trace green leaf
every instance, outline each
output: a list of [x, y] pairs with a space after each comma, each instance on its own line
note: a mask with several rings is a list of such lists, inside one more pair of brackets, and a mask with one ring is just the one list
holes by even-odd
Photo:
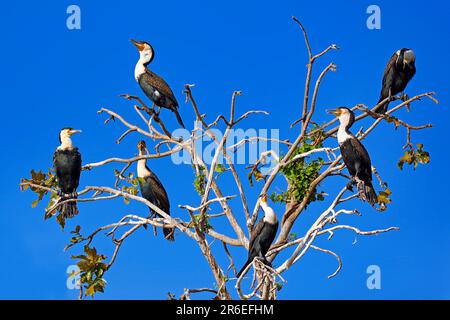
[[253, 181], [252, 176], [253, 178], [253, 172], [249, 172], [248, 177], [249, 183], [252, 188], [253, 186]]
[[85, 289], [84, 295], [87, 297], [90, 296], [94, 296], [95, 293], [100, 292], [104, 292], [104, 290], [106, 283], [105, 279], [103, 277], [108, 268], [107, 264], [103, 262], [106, 258], [106, 256], [98, 253], [96, 247], [90, 247], [88, 243], [84, 247], [85, 254], [77, 255], [72, 256], [73, 259], [78, 259], [77, 264], [80, 270], [80, 281]]
[[194, 183], [193, 182], [195, 189], [200, 196], [204, 196], [203, 195], [205, 191], [206, 181], [206, 175], [205, 175], [202, 167], [200, 165], [199, 170], [200, 170], [200, 174], [198, 174], [195, 176]]
[[277, 282], [275, 283], [276, 289], [277, 291], [281, 291], [283, 287], [283, 283], [279, 282]]
[[393, 116], [387, 115], [386, 114], [385, 119], [388, 123], [393, 123], [396, 130], [400, 125], [400, 122], [398, 118], [397, 118]]
[[93, 284], [89, 286], [88, 286], [86, 290], [85, 295], [89, 297], [89, 296], [93, 296], [94, 295], [96, 291], [95, 290], [95, 285]]
[[65, 220], [64, 216], [60, 213], [56, 216], [56, 219], [61, 228], [64, 230], [65, 224]]
[[39, 188], [38, 186], [50, 188], [56, 191], [58, 187], [56, 177], [52, 172], [52, 168], [48, 170], [48, 173], [44, 173], [42, 170], [36, 171], [33, 169], [30, 174], [31, 178], [30, 179], [22, 178], [20, 182], [21, 184], [25, 183], [29, 183], [37, 186], [28, 186], [30, 185], [21, 186], [21, 191], [30, 190], [37, 194], [37, 199], [32, 202], [31, 207], [35, 208], [42, 199], [50, 192], [50, 200], [47, 206], [47, 208], [54, 204], [54, 201], [59, 197], [55, 193]]
[[84, 248], [85, 253], [87, 254], [90, 259], [94, 259], [97, 255], [97, 251], [95, 247], [90, 248], [88, 245], [85, 245]]
[[383, 191], [380, 191], [377, 197], [377, 201], [380, 206], [381, 211], [383, 211], [387, 209], [387, 204], [389, 204], [393, 201], [390, 198], [390, 197], [392, 193], [390, 189], [386, 187], [387, 188]]
[[87, 258], [85, 259], [87, 260], [81, 260], [77, 262], [77, 265], [83, 273], [83, 274], [86, 279], [86, 275], [88, 271], [91, 267], [91, 264]]
[[404, 164], [413, 165], [413, 169], [416, 169], [419, 164], [428, 164], [430, 161], [430, 154], [427, 152], [423, 150], [423, 144], [419, 143], [417, 145], [417, 149], [410, 147], [410, 149], [406, 150], [403, 156], [399, 159], [398, 164], [397, 164], [400, 170], [403, 170]]
[[226, 167], [222, 164], [217, 164], [215, 168], [215, 171], [219, 173], [222, 173], [226, 171], [227, 170]]
[[[288, 181], [288, 189], [284, 192], [280, 194], [275, 194], [271, 196], [271, 199], [276, 202], [286, 202], [292, 200], [293, 197], [295, 201], [300, 202], [309, 195], [307, 205], [315, 201], [324, 201], [324, 193], [318, 192], [317, 187], [310, 190], [311, 183], [319, 176], [322, 166], [324, 162], [322, 158], [310, 159], [311, 157], [305, 157], [290, 163], [282, 168], [281, 171]], [[321, 135], [314, 139], [310, 137], [304, 138], [302, 142], [292, 155], [291, 159], [297, 155], [322, 147], [322, 143], [323, 139]]]
[[264, 175], [262, 174], [260, 170], [257, 169], [253, 171], [253, 175], [254, 175], [256, 181], [260, 181], [264, 179]]
[[84, 255], [72, 255], [71, 257], [72, 259], [87, 260], [87, 257]]

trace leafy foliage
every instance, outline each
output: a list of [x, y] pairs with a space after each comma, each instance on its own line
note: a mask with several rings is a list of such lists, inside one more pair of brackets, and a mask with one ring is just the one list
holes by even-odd
[[227, 171], [226, 167], [222, 164], [217, 164], [215, 168], [215, 171], [219, 173], [223, 173], [223, 172]]
[[80, 232], [81, 228], [81, 226], [77, 225], [75, 229], [69, 233], [73, 234], [73, 235], [70, 242], [64, 249], [64, 251], [81, 242], [86, 240], [87, 239], [83, 237]]
[[266, 177], [261, 171], [259, 168], [258, 164], [257, 166], [252, 167], [252, 169], [248, 175], [248, 179], [251, 187], [253, 187], [253, 177], [258, 182], [266, 179]]
[[399, 119], [394, 116], [390, 115], [385, 115], [385, 121], [388, 123], [392, 123], [394, 126], [396, 130], [401, 124]]
[[322, 127], [316, 124], [314, 124], [310, 131], [309, 135], [308, 133], [310, 143], [313, 145], [318, 147], [318, 146], [322, 147], [322, 144], [326, 137], [327, 137], [326, 133]]
[[[270, 197], [273, 202], [288, 202], [293, 198], [299, 202], [303, 200], [306, 197], [312, 182], [319, 176], [321, 168], [324, 162], [322, 158], [318, 158], [313, 160], [309, 160], [305, 157], [290, 163], [280, 170], [289, 182], [289, 186], [287, 191], [280, 194], [272, 193]], [[322, 147], [322, 141], [319, 135], [305, 138], [300, 145], [295, 151], [292, 156], [291, 159], [297, 155]], [[322, 193], [318, 192], [316, 187], [314, 188], [308, 200], [307, 204], [316, 201], [323, 201], [324, 197]]]
[[387, 187], [383, 190], [385, 191], [380, 191], [377, 198], [377, 201], [380, 206], [380, 211], [385, 211], [387, 208], [387, 204], [389, 204], [393, 201], [390, 198], [392, 191], [386, 186]]
[[417, 143], [417, 150], [410, 146], [410, 149], [406, 150], [404, 156], [401, 157], [398, 163], [398, 167], [402, 170], [403, 170], [404, 164], [413, 165], [414, 170], [416, 169], [419, 164], [428, 164], [430, 161], [430, 154], [423, 149], [423, 144], [419, 143], [418, 145]]
[[285, 285], [281, 282], [277, 281], [275, 284], [276, 289], [278, 292], [282, 290], [284, 286]]
[[[51, 171], [53, 170], [49, 168], [48, 173], [41, 172], [43, 171], [41, 170], [37, 172], [35, 170], [31, 170], [31, 179], [21, 178], [21, 184], [26, 183], [34, 184], [48, 188], [57, 190], [58, 186], [56, 179], [56, 175]], [[38, 196], [37, 200], [33, 201], [31, 205], [34, 209], [46, 194], [47, 195], [50, 191], [39, 188], [33, 186], [25, 185], [21, 186], [21, 191], [25, 191], [28, 189], [37, 194]]]
[[[58, 185], [57, 178], [52, 169], [49, 169], [47, 173], [45, 173], [40, 170], [37, 172], [33, 169], [31, 172], [31, 179], [23, 178], [21, 180], [21, 191], [31, 190], [33, 192], [37, 194], [38, 198], [32, 202], [31, 207], [35, 208], [44, 197], [48, 194], [50, 194], [50, 198], [47, 205], [47, 209], [45, 213], [44, 218], [46, 220], [52, 217], [56, 211], [54, 210], [48, 210], [57, 203], [60, 198], [57, 193]], [[59, 213], [56, 217], [57, 222], [58, 222], [62, 229], [64, 229], [65, 223], [65, 219], [63, 215]], [[26, 183], [42, 186], [51, 190], [45, 190], [45, 189], [32, 186]], [[55, 192], [49, 191], [54, 190]]]
[[201, 214], [194, 215], [194, 219], [193, 223], [195, 223], [199, 229], [199, 231], [206, 233], [211, 229], [213, 229], [213, 227], [209, 222], [209, 218], [207, 214], [205, 213], [199, 213]]
[[295, 232], [291, 232], [290, 234], [289, 232], [288, 239], [289, 242], [294, 241], [298, 238], [297, 234]]
[[202, 197], [205, 191], [206, 181], [206, 176], [204, 172], [205, 169], [202, 165], [198, 166], [200, 173], [195, 175], [197, 176], [195, 178], [193, 184], [197, 193]]
[[[138, 195], [139, 191], [137, 187], [133, 185], [131, 186], [124, 186], [121, 188], [122, 192], [124, 192], [135, 196]], [[123, 198], [125, 204], [129, 204], [130, 202], [128, 198], [124, 197]]]
[[84, 248], [84, 254], [80, 255], [72, 256], [73, 259], [78, 259], [77, 265], [81, 271], [79, 271], [80, 277], [80, 284], [83, 286], [85, 297], [94, 296], [98, 292], [104, 292], [106, 281], [103, 277], [104, 273], [108, 268], [107, 264], [103, 262], [107, 257], [104, 255], [98, 254], [96, 248], [85, 245]]
[[64, 230], [65, 226], [65, 222], [66, 218], [60, 213], [56, 216], [56, 220], [62, 229]]
[[[142, 183], [139, 178], [134, 176], [134, 174], [130, 172], [128, 176], [124, 176], [116, 169], [113, 170], [118, 181], [124, 181], [129, 184], [121, 187], [121, 191], [132, 195], [138, 195], [139, 191], [138, 187], [140, 183]], [[129, 204], [130, 202], [128, 198], [124, 197], [123, 198], [125, 204]]]
[[216, 177], [216, 179], [220, 177], [222, 174], [228, 170], [224, 165], [219, 163], [220, 164], [217, 164], [215, 168], [215, 172], [217, 172], [218, 173]]
[[272, 201], [276, 203], [277, 202], [281, 203], [286, 201], [285, 196], [286, 198], [286, 194], [284, 193], [280, 193], [272, 192], [269, 197]]

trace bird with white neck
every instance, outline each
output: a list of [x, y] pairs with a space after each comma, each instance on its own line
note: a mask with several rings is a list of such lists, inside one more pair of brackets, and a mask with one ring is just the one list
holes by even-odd
[[278, 228], [278, 221], [277, 216], [273, 209], [268, 205], [267, 200], [267, 195], [263, 194], [260, 198], [260, 206], [264, 213], [264, 217], [260, 220], [252, 231], [249, 246], [248, 254], [248, 258], [246, 262], [237, 275], [238, 278], [241, 277], [248, 265], [252, 263], [255, 258], [259, 259], [266, 264], [270, 265], [270, 263], [265, 256], [267, 253], [275, 238]]

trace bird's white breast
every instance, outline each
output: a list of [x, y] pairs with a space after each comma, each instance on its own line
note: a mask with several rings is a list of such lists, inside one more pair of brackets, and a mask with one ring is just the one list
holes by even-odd
[[345, 142], [347, 140], [351, 138], [352, 138], [351, 134], [350, 134], [346, 131], [344, 127], [340, 127], [337, 134], [337, 139], [339, 144], [341, 144]]
[[146, 72], [146, 68], [139, 60], [135, 67], [135, 73], [134, 71], [135, 80], [138, 82], [140, 76]]
[[143, 178], [149, 175], [150, 173], [146, 166], [146, 160], [144, 159], [140, 160], [138, 160], [137, 169], [137, 173], [139, 178]]
[[267, 205], [267, 203], [262, 202], [261, 204], [261, 208], [262, 208], [265, 214], [263, 219], [264, 221], [273, 225], [277, 223], [277, 217], [273, 209]]

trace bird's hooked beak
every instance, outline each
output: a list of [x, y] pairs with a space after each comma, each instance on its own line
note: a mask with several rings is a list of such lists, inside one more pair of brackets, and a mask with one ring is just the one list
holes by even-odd
[[337, 117], [339, 117], [341, 115], [341, 111], [338, 107], [337, 109], [328, 109], [327, 112], [328, 114], [332, 114]]
[[145, 44], [143, 42], [137, 41], [133, 39], [130, 39], [130, 42], [136, 46], [139, 51], [143, 51], [145, 47]]
[[69, 131], [69, 135], [72, 136], [72, 135], [77, 133], [81, 133], [83, 131], [79, 130], [72, 129]]

